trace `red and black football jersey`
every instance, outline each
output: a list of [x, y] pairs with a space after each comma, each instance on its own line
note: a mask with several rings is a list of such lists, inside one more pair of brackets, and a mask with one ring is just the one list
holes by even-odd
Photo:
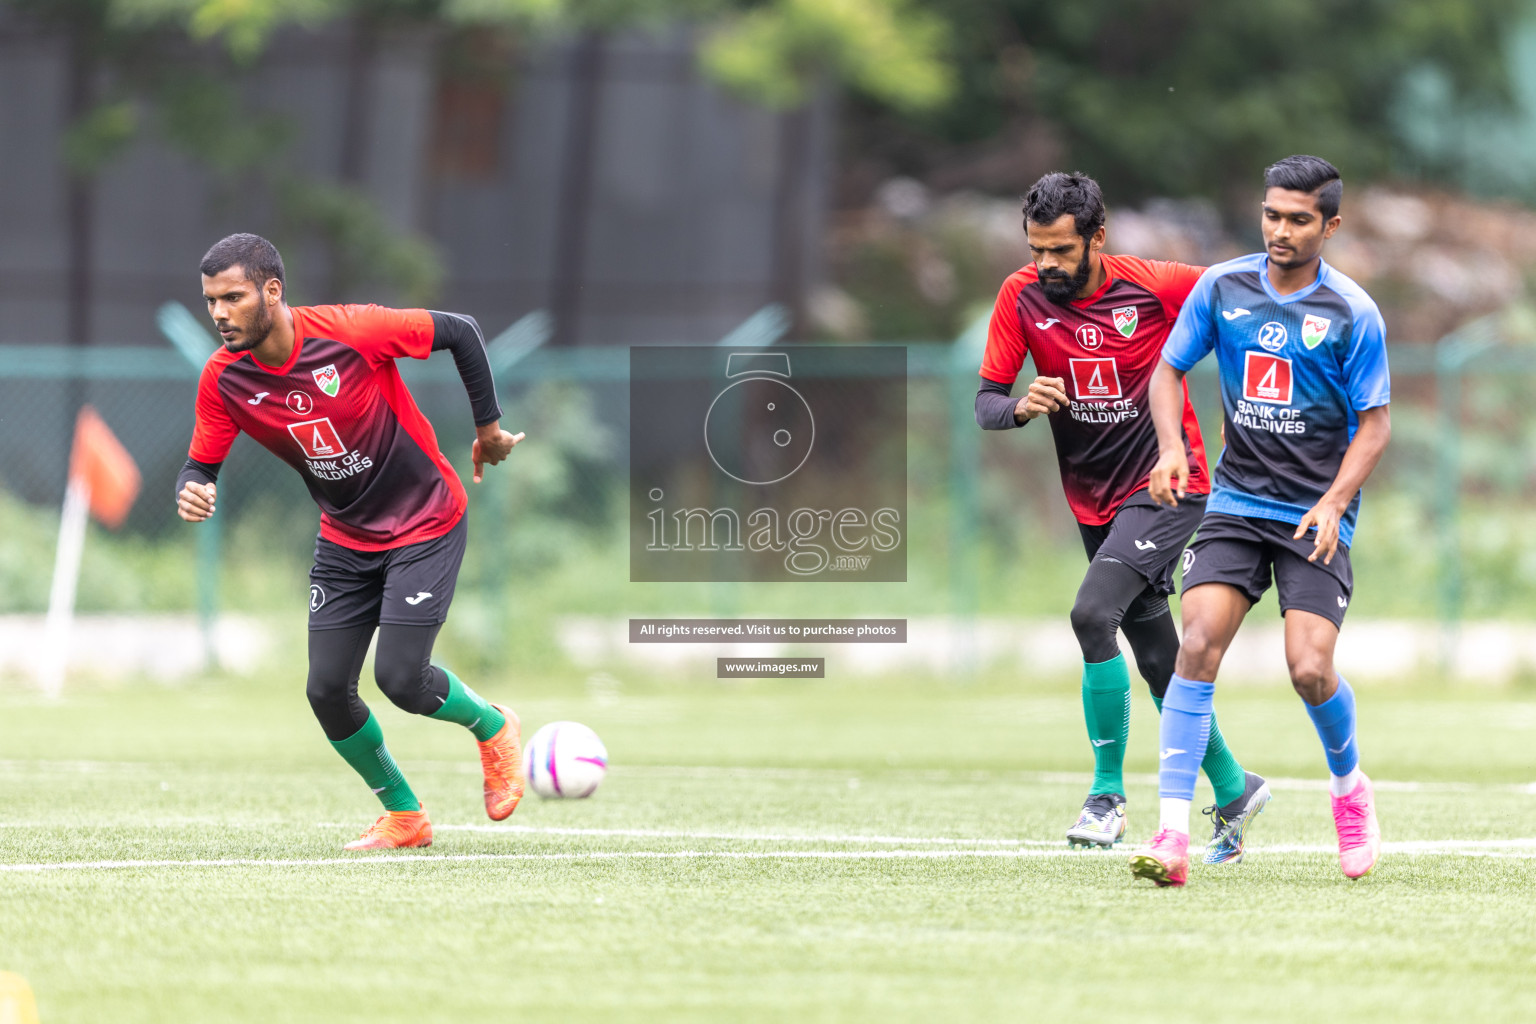
[[[1034, 263], [1012, 274], [1001, 287], [992, 316], [981, 376], [1007, 385], [1015, 383], [1027, 354], [1033, 357], [1039, 375], [1063, 378], [1071, 406], [1049, 415], [1066, 497], [1077, 520], [1090, 526], [1108, 523], [1125, 500], [1146, 486], [1159, 454], [1150, 412], [1149, 385], [1163, 345], [1183, 303], [1204, 269], [1177, 263], [1106, 254], [1101, 257], [1108, 279], [1094, 295], [1061, 306], [1045, 297]], [[1190, 469], [1189, 492], [1210, 493], [1203, 440], [1185, 385], [1183, 424]]]
[[468, 500], [461, 481], [438, 447], [434, 431], [404, 385], [393, 360], [401, 356], [426, 359], [432, 352], [435, 325], [428, 310], [398, 310], [370, 305], [292, 307], [295, 347], [283, 367], [266, 367], [247, 352], [235, 354], [221, 349], [209, 358], [201, 374], [190, 458], [205, 463], [221, 463], [241, 430], [299, 471], [321, 511], [321, 537], [359, 551], [383, 550], [437, 538], [449, 532], [462, 516]]

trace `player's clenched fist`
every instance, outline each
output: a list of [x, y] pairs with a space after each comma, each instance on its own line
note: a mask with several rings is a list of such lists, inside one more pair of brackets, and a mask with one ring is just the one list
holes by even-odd
[[1016, 422], [1022, 423], [1044, 414], [1052, 413], [1070, 407], [1070, 401], [1065, 391], [1065, 383], [1062, 378], [1039, 376], [1031, 383], [1026, 393], [1017, 403], [1014, 413]]
[[1187, 456], [1183, 447], [1160, 452], [1158, 461], [1151, 472], [1149, 479], [1149, 495], [1157, 504], [1172, 507], [1177, 507], [1177, 500], [1187, 497], [1187, 485], [1190, 472]]
[[180, 517], [188, 522], [201, 522], [211, 517], [215, 510], [216, 485], [211, 483], [207, 484], [188, 482], [178, 495], [177, 510]]

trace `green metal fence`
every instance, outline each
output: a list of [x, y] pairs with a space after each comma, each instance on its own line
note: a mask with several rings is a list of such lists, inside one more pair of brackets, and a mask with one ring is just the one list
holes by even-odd
[[[981, 319], [951, 342], [906, 342], [913, 403], [909, 437], [909, 481], [924, 532], [912, 536], [913, 559], [942, 566], [922, 587], [925, 601], [937, 587], [946, 611], [965, 620], [1013, 607], [994, 593], [1011, 558], [1042, 572], [1074, 566], [1082, 558], [1060, 490], [1046, 429], [983, 433], [973, 423], [973, 398], [986, 331]], [[1394, 446], [1367, 492], [1411, 495], [1429, 525], [1421, 551], [1434, 562], [1431, 614], [1449, 625], [1464, 617], [1468, 599], [1467, 523], [1501, 502], [1518, 512], [1533, 476], [1524, 430], [1536, 442], [1536, 418], [1523, 391], [1536, 377], [1536, 351], [1508, 344], [1492, 319], [1474, 322], [1434, 345], [1394, 345], [1390, 351], [1394, 380]], [[215, 342], [196, 317], [181, 307], [166, 306], [159, 319], [169, 345], [76, 349], [60, 346], [0, 346], [0, 487], [30, 505], [55, 508], [62, 495], [73, 410], [83, 400], [96, 406], [141, 464], [146, 490], [125, 531], [146, 539], [185, 536], [173, 510], [172, 484], [185, 456], [197, 373]], [[548, 348], [549, 320], [535, 313], [500, 334], [488, 345], [499, 389], [511, 410], [533, 401], [550, 386], [565, 388], [554, 403], [585, 394], [603, 430], [621, 440], [627, 429], [628, 348]], [[220, 608], [226, 533], [247, 516], [263, 516], [292, 533], [313, 528], [314, 511], [295, 473], [246, 441], [231, 453], [220, 496], [224, 533], [211, 523], [196, 530], [196, 583], [189, 603], [210, 625]], [[467, 401], [450, 358], [401, 362], [402, 373], [453, 459], [462, 460], [470, 435]], [[590, 495], [606, 521], [622, 520], [626, 446], [618, 439], [600, 452], [571, 443], [565, 470], [578, 476], [573, 493]], [[493, 542], [479, 552], [478, 585], [512, 593], [524, 582], [515, 555], [537, 541]], [[509, 473], [500, 473], [474, 494], [481, 515], [502, 523], [519, 514], [520, 494]], [[1191, 390], [1213, 452], [1221, 419], [1213, 364], [1209, 359], [1191, 374]], [[783, 334], [783, 315], [769, 308], [720, 341], [738, 347], [773, 343]], [[1500, 461], [1500, 443], [1514, 468], [1495, 481], [1486, 465]], [[738, 607], [744, 599], [717, 587], [718, 604]], [[1050, 583], [1069, 604], [1073, 580]], [[1486, 394], [1504, 395], [1490, 421]], [[553, 556], [524, 562], [548, 567]], [[1357, 563], [1377, 556], [1359, 549]]]

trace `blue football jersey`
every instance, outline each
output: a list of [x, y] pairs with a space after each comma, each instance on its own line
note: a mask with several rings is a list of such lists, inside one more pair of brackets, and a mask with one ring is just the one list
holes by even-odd
[[[1290, 296], [1277, 294], [1267, 277], [1267, 255], [1259, 252], [1208, 268], [1189, 295], [1165, 344], [1162, 359], [1186, 372], [1214, 349], [1217, 356], [1224, 410], [1225, 446], [1215, 470], [1208, 511], [1298, 523], [1332, 485], [1357, 425], [1356, 412], [1390, 403], [1390, 388], [1384, 323], [1376, 304], [1357, 283], [1322, 261], [1316, 282]], [[1350, 545], [1361, 498], [1357, 492], [1340, 522], [1340, 542]]]

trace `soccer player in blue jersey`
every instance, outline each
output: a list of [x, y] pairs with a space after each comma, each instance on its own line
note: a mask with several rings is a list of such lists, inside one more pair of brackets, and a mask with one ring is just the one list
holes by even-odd
[[1342, 184], [1338, 170], [1321, 158], [1297, 154], [1266, 168], [1261, 224], [1266, 250], [1209, 268], [1194, 287], [1171, 332], [1151, 384], [1151, 407], [1161, 455], [1151, 475], [1150, 493], [1160, 504], [1175, 505], [1186, 493], [1190, 471], [1181, 432], [1184, 374], [1214, 349], [1220, 370], [1225, 442], [1199, 531], [1183, 556], [1182, 645], [1163, 705], [1160, 732], [1161, 827], [1150, 848], [1131, 857], [1132, 874], [1169, 887], [1187, 882], [1190, 808], [1198, 768], [1206, 746], [1217, 669], [1245, 615], [1274, 581], [1278, 590], [1289, 673], [1325, 748], [1341, 867], [1347, 878], [1359, 878], [1375, 867], [1381, 845], [1371, 782], [1361, 771], [1355, 735], [1355, 695], [1333, 666], [1335, 642], [1353, 591], [1349, 551], [1364, 483], [1388, 444], [1390, 387], [1383, 320], [1374, 302], [1359, 285], [1320, 259], [1324, 243], [1338, 229]]

